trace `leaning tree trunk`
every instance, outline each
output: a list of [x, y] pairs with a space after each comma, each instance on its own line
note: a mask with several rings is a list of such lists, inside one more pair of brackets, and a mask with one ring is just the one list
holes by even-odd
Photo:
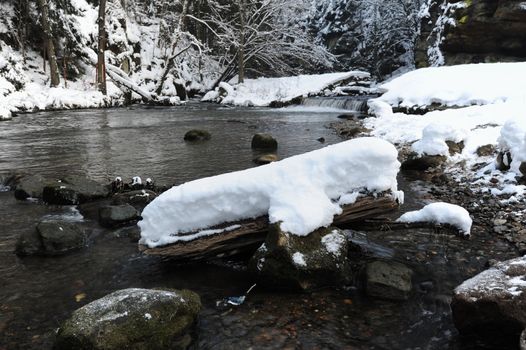
[[49, 21], [48, 6], [47, 0], [37, 0], [37, 4], [41, 14], [40, 19], [46, 45], [47, 53], [50, 69], [51, 86], [54, 87], [58, 86], [60, 82], [59, 72], [57, 62], [54, 46], [51, 33], [51, 29]]
[[98, 51], [97, 74], [97, 81], [99, 90], [105, 95], [107, 94], [106, 80], [105, 59], [105, 55], [106, 33], [105, 28], [106, 0], [100, 0], [99, 7], [99, 13], [97, 21], [98, 23]]

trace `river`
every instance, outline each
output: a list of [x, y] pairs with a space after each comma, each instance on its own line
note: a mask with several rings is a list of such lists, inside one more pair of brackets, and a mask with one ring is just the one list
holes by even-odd
[[[413, 295], [409, 301], [401, 303], [369, 299], [356, 288], [326, 288], [307, 294], [270, 292], [256, 288], [244, 304], [236, 308], [226, 308], [216, 303], [224, 298], [243, 294], [253, 283], [254, 278], [246, 270], [243, 262], [219, 262], [190, 265], [176, 265], [168, 260], [140, 255], [136, 245], [81, 217], [74, 207], [57, 207], [17, 201], [11, 192], [0, 192], [0, 349], [51, 349], [55, 330], [77, 308], [118, 289], [133, 287], [190, 289], [200, 293], [204, 306], [199, 325], [199, 338], [196, 345], [200, 349], [459, 349], [492, 348], [490, 344], [481, 344], [458, 337], [452, 323], [449, 302], [452, 289], [463, 280], [484, 268], [487, 254], [507, 257], [509, 248], [487, 234], [474, 241], [467, 241], [450, 235], [434, 234], [428, 230], [414, 230], [411, 234], [396, 232], [371, 232], [365, 241], [378, 244], [383, 257], [405, 263], [415, 271]], [[257, 132], [268, 132], [278, 139], [280, 159], [342, 141], [327, 126], [343, 112], [300, 109], [233, 108], [194, 103], [185, 106], [156, 108], [134, 106], [120, 109], [65, 111], [26, 114], [0, 124], [0, 175], [21, 172], [57, 177], [67, 174], [81, 174], [106, 183], [118, 175], [128, 180], [133, 176], [151, 177], [159, 183], [178, 184], [194, 179], [255, 166], [251, 160], [258, 155], [250, 149], [251, 136]], [[34, 228], [41, 219], [56, 218], [79, 221], [92, 231], [89, 248], [66, 256], [49, 258], [36, 257], [18, 258], [13, 252], [18, 235]], [[400, 177], [400, 185], [410, 200], [403, 210], [416, 207], [424, 201], [420, 197], [426, 187]], [[211, 131], [212, 138], [208, 143], [188, 144], [183, 141], [184, 132], [194, 128]], [[323, 137], [325, 144], [316, 140]]]

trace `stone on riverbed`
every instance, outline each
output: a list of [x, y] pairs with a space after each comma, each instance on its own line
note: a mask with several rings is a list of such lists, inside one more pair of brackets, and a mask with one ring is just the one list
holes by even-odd
[[366, 292], [368, 296], [394, 300], [407, 300], [412, 290], [412, 284], [411, 279], [413, 271], [403, 264], [392, 262], [376, 261], [371, 263], [367, 264], [366, 271]]
[[447, 159], [447, 156], [437, 155], [420, 155], [413, 153], [409, 155], [408, 159], [403, 162], [401, 166], [401, 170], [411, 170], [422, 171], [438, 167], [444, 163]]
[[21, 255], [60, 255], [82, 248], [86, 246], [88, 237], [85, 231], [73, 223], [67, 222], [49, 221], [51, 222], [42, 222], [38, 224], [35, 231], [22, 234], [19, 238], [16, 245], [16, 254]]
[[129, 204], [136, 208], [137, 210], [142, 211], [146, 205], [147, 205], [157, 197], [157, 195], [155, 192], [148, 190], [139, 190], [135, 191], [125, 192], [115, 194], [112, 198], [112, 204], [117, 205]]
[[110, 192], [108, 187], [100, 184], [94, 181], [81, 176], [71, 175], [43, 187], [43, 201], [49, 204], [62, 205], [75, 205], [106, 197], [108, 196]]
[[333, 228], [322, 228], [315, 231], [306, 236], [300, 236], [292, 235], [281, 230], [278, 223], [269, 227], [269, 233], [263, 246], [259, 248], [252, 258], [250, 264], [251, 269], [256, 272], [261, 284], [276, 289], [291, 289], [308, 290], [322, 286], [339, 285], [344, 285], [350, 282], [351, 276], [349, 263], [347, 259], [348, 242], [345, 236], [340, 230]]
[[135, 224], [140, 218], [139, 212], [130, 204], [125, 204], [121, 205], [104, 206], [99, 209], [99, 221], [102, 226], [111, 228], [112, 227], [116, 227], [123, 226], [131, 224]]
[[138, 289], [133, 288], [117, 291], [90, 303], [75, 311], [71, 318], [66, 321], [58, 331], [55, 348], [59, 350], [72, 349], [85, 350], [150, 349], [187, 349], [193, 341], [194, 328], [201, 306], [201, 301], [197, 294], [189, 290], [173, 291]]
[[28, 198], [42, 199], [43, 188], [49, 183], [53, 181], [47, 179], [40, 175], [25, 175], [18, 179], [14, 182], [15, 192], [14, 191], [15, 198], [20, 200], [24, 200]]
[[522, 257], [498, 263], [489, 269], [464, 282], [455, 289], [451, 306], [455, 325], [461, 333], [474, 333], [484, 336], [501, 336], [505, 334], [509, 336], [517, 337], [526, 326], [526, 257]]
[[258, 157], [253, 160], [254, 162], [255, 163], [259, 165], [263, 165], [278, 161], [279, 159], [277, 155], [273, 154], [266, 154]]
[[278, 144], [277, 140], [273, 138], [270, 134], [260, 133], [258, 133], [253, 136], [251, 144], [251, 148], [254, 149], [272, 150], [276, 150], [278, 148]]
[[186, 141], [193, 142], [202, 141], [206, 141], [211, 139], [211, 135], [208, 131], [204, 130], [195, 129], [189, 131], [185, 134], [184, 139]]

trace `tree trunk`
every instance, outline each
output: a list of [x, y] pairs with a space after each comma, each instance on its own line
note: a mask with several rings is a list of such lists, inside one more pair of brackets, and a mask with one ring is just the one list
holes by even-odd
[[99, 12], [97, 21], [98, 23], [98, 51], [97, 74], [97, 78], [98, 88], [105, 96], [107, 93], [106, 81], [105, 58], [106, 34], [105, 27], [106, 1], [107, 0], [100, 0], [99, 7]]
[[[146, 254], [151, 255], [168, 256], [172, 259], [181, 261], [196, 260], [203, 260], [227, 257], [245, 252], [251, 252], [258, 248], [265, 240], [268, 229], [268, 217], [263, 217], [227, 223], [213, 227], [212, 229], [222, 229], [234, 225], [239, 225], [236, 229], [215, 235], [202, 237], [186, 242], [180, 242], [159, 247], [151, 248], [142, 245], [138, 248]], [[371, 218], [375, 218], [398, 209], [398, 202], [392, 197], [388, 195], [381, 197], [375, 197], [371, 196], [358, 199], [355, 203], [344, 206], [342, 213], [334, 218], [333, 225], [340, 227], [347, 227]]]
[[238, 49], [238, 83], [243, 83], [245, 75], [245, 40], [245, 4], [244, 0], [239, 0], [239, 5], [240, 27], [240, 46]]
[[45, 40], [47, 53], [50, 69], [51, 86], [54, 87], [58, 86], [60, 83], [60, 79], [55, 50], [52, 38], [48, 12], [48, 5], [47, 0], [37, 0], [37, 4], [41, 14], [40, 16], [42, 29], [44, 33], [44, 38]]

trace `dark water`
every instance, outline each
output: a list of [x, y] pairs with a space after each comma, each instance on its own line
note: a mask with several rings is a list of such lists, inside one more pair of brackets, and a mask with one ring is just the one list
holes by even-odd
[[[356, 289], [322, 289], [311, 294], [275, 293], [256, 289], [244, 305], [230, 310], [215, 305], [217, 300], [241, 294], [253, 284], [253, 278], [240, 263], [214, 263], [181, 266], [158, 258], [142, 256], [137, 250], [137, 246], [86, 220], [82, 224], [92, 231], [90, 247], [65, 257], [44, 258], [34, 257], [21, 259], [12, 253], [17, 235], [34, 229], [36, 223], [42, 219], [59, 217], [71, 220], [81, 220], [74, 208], [55, 207], [16, 201], [9, 191], [0, 194], [0, 349], [48, 349], [52, 347], [54, 330], [77, 308], [118, 289], [133, 287], [189, 288], [201, 294], [204, 307], [200, 321], [198, 346], [202, 349], [477, 349], [479, 344], [463, 341], [457, 337], [450, 315], [449, 300], [453, 288], [464, 279], [482, 270], [489, 256], [503, 258], [514, 256], [507, 246], [495, 240], [487, 232], [478, 232], [474, 240], [469, 241], [424, 230], [410, 232], [374, 232], [362, 237], [372, 248], [373, 255], [402, 262], [414, 269], [415, 292], [408, 302], [399, 303], [369, 299]], [[197, 178], [251, 167], [254, 154], [250, 149], [250, 139], [254, 132], [271, 132], [279, 141], [279, 156], [283, 158], [322, 147], [317, 138], [324, 137], [328, 144], [340, 141], [325, 125], [336, 120], [338, 113], [286, 111], [262, 109], [223, 108], [195, 104], [187, 107], [169, 108], [141, 108], [54, 112], [25, 115], [0, 124], [0, 175], [14, 170], [53, 176], [74, 173], [85, 174], [97, 180], [108, 180], [118, 175], [128, 178], [135, 175], [153, 178], [161, 182], [179, 183]], [[182, 141], [184, 133], [191, 128], [207, 129], [212, 133], [212, 141], [188, 146]], [[400, 179], [409, 201], [405, 209], [420, 205], [418, 186]]]

